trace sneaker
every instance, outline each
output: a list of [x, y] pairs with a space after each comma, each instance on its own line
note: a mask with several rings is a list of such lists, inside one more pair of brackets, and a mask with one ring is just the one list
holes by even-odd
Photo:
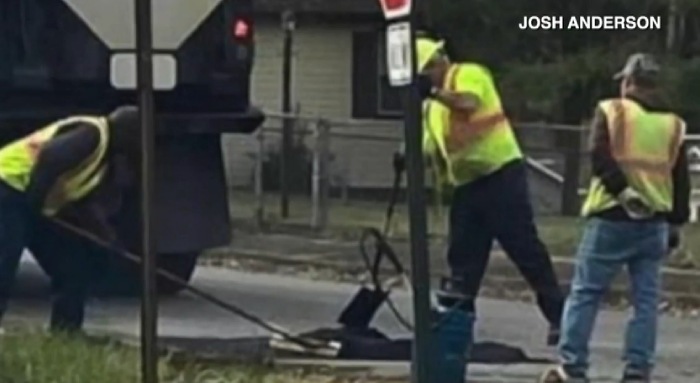
[[540, 378], [539, 383], [588, 383], [590, 382], [585, 375], [574, 375], [570, 374], [565, 370], [563, 366], [558, 366], [549, 369], [543, 373]]
[[624, 371], [621, 383], [651, 383], [651, 374], [645, 371], [640, 370], [636, 369], [629, 368]]
[[550, 328], [547, 335], [547, 346], [553, 347], [558, 345], [560, 338], [561, 333], [559, 327], [550, 327]]

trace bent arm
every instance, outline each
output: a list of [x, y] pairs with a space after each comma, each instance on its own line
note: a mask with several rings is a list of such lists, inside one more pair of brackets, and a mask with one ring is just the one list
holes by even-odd
[[491, 81], [491, 75], [486, 69], [479, 65], [473, 64], [460, 64], [455, 70], [454, 77], [448, 85], [444, 88], [437, 91], [435, 98], [454, 112], [462, 113], [469, 117], [482, 105], [486, 93], [488, 89], [488, 82]]
[[443, 104], [452, 110], [470, 116], [481, 106], [481, 102], [478, 96], [469, 92], [458, 92], [441, 89], [436, 92], [435, 98]]
[[62, 132], [48, 142], [42, 149], [33, 168], [26, 192], [28, 202], [31, 207], [40, 211], [44, 205], [47, 195], [61, 176], [77, 167], [95, 151], [99, 144], [99, 132], [91, 126], [84, 124], [76, 124], [72, 126], [64, 127]]

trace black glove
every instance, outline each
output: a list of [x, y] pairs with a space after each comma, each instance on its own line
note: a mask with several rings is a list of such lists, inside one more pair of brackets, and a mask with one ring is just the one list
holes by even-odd
[[681, 241], [681, 235], [680, 228], [676, 226], [672, 226], [669, 228], [668, 237], [668, 245], [669, 251], [673, 251], [677, 249], [680, 245]]
[[419, 74], [416, 78], [417, 85], [421, 99], [426, 99], [434, 96], [434, 89], [432, 81], [430, 77], [424, 74]]
[[397, 173], [401, 173], [405, 171], [406, 167], [406, 161], [404, 153], [400, 152], [401, 151], [396, 151], [394, 154], [393, 159], [393, 163], [394, 171]]

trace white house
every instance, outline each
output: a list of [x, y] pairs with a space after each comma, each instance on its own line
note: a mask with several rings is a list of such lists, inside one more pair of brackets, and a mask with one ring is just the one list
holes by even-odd
[[[337, 120], [366, 121], [363, 128], [334, 127], [334, 130], [365, 135], [394, 136], [398, 142], [401, 134], [401, 126], [396, 119], [400, 117], [401, 99], [397, 91], [387, 84], [383, 48], [383, 16], [377, 0], [254, 0], [255, 11], [256, 58], [252, 80], [252, 96], [254, 103], [269, 111], [280, 111], [282, 95], [283, 33], [281, 21], [281, 14], [288, 9], [295, 11], [297, 22], [294, 37], [292, 69], [292, 102], [303, 115], [320, 116]], [[354, 187], [386, 187], [391, 181], [391, 156], [398, 143], [384, 140], [335, 138], [332, 145], [335, 158], [335, 170], [346, 175], [348, 184]], [[257, 149], [254, 137], [233, 135], [225, 138], [225, 144], [231, 187], [249, 186], [253, 169], [252, 153]], [[267, 127], [280, 127], [280, 120], [271, 116], [266, 123]]]

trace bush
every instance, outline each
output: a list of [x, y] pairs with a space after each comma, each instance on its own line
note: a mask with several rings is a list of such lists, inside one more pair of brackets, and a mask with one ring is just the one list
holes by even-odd
[[688, 122], [690, 132], [697, 133], [698, 129], [695, 127], [700, 124], [700, 92], [697, 91], [700, 89], [700, 58], [696, 58], [689, 60], [680, 60], [669, 63], [667, 70], [666, 85], [666, 90], [672, 103]]

